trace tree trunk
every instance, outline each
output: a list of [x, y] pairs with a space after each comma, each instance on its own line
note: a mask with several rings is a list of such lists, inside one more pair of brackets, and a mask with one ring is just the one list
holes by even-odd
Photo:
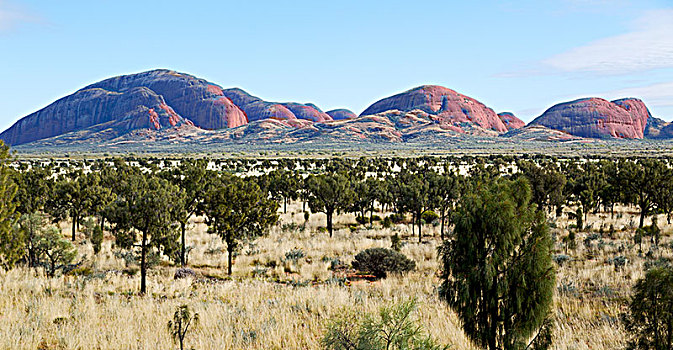
[[101, 214], [100, 218], [99, 223], [100, 221], [99, 225], [101, 232], [101, 233], [105, 231], [104, 230], [105, 219]]
[[443, 241], [444, 239], [445, 225], [445, 221], [446, 213], [443, 209], [442, 212], [441, 221], [440, 236]]
[[229, 276], [233, 275], [232, 274], [233, 256], [234, 251], [233, 250], [233, 244], [230, 242], [227, 243], [228, 257], [228, 269], [227, 271]]
[[419, 215], [417, 215], [418, 232], [419, 236], [419, 243], [423, 242], [422, 241], [422, 216], [419, 212]]
[[614, 219], [614, 208], [615, 204], [613, 202], [611, 205], [611, 219]]
[[71, 228], [72, 234], [72, 241], [75, 241], [76, 239], [76, 220], [75, 215], [72, 215], [72, 230]]
[[180, 259], [181, 267], [184, 267], [186, 264], [185, 253], [186, 249], [185, 244], [186, 228], [186, 224], [185, 222], [181, 222], [181, 248]]
[[146, 292], [146, 260], [147, 238], [147, 229], [142, 232], [141, 255], [141, 285], [140, 294], [145, 296]]
[[639, 228], [643, 228], [644, 224], [645, 212], [646, 211], [645, 209], [641, 209], [639, 224]]
[[330, 239], [333, 235], [333, 227], [332, 218], [333, 212], [331, 211], [329, 211], [325, 214], [327, 214], [327, 229], [329, 233]]
[[287, 198], [284, 198], [283, 203], [284, 201], [284, 214], [288, 213], [287, 212]]

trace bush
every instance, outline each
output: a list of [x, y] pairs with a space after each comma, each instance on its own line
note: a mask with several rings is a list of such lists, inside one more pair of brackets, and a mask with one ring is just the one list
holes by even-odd
[[300, 248], [295, 248], [285, 253], [285, 261], [290, 261], [294, 263], [295, 263], [300, 259], [305, 257], [306, 256], [304, 251]]
[[394, 223], [398, 224], [403, 223], [403, 222], [405, 218], [403, 214], [394, 213], [387, 217], [388, 218]]
[[397, 232], [391, 237], [391, 249], [398, 252], [401, 250], [401, 246], [402, 246], [401, 240]]
[[433, 350], [446, 349], [450, 348], [439, 344], [430, 336], [425, 334], [425, 332], [412, 315], [416, 308], [416, 300], [411, 300], [393, 306], [381, 308], [377, 314], [368, 313], [363, 315], [347, 310], [343, 311], [341, 315], [329, 320], [326, 332], [322, 339], [321, 344], [325, 349], [336, 350], [354, 349], [369, 350], [382, 349], [399, 350], [403, 349], [414, 350]]
[[368, 217], [358, 216], [356, 218], [356, 222], [359, 224], [363, 225], [369, 223], [369, 219]]
[[370, 273], [378, 278], [385, 278], [388, 273], [402, 273], [410, 271], [415, 268], [415, 262], [404, 255], [391, 249], [383, 248], [369, 248], [357, 254], [352, 264], [355, 269], [361, 272]]
[[372, 215], [371, 220], [373, 222], [380, 221], [382, 220], [380, 216], [376, 215]]
[[431, 210], [427, 210], [429, 211], [425, 211], [421, 216], [422, 220], [426, 223], [428, 224], [433, 222], [439, 219], [439, 215], [433, 211]]
[[385, 217], [382, 223], [383, 228], [390, 228], [392, 225], [392, 219], [391, 221], [390, 217]]

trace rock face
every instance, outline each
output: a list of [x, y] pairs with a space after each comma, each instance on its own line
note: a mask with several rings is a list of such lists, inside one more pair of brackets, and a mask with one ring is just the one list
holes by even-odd
[[425, 85], [407, 91], [381, 100], [368, 107], [360, 116], [369, 115], [395, 110], [406, 112], [414, 110], [420, 110], [433, 116], [437, 123], [457, 128], [460, 133], [466, 123], [476, 125], [484, 129], [499, 132], [506, 132], [508, 128], [493, 110], [480, 102], [474, 99], [447, 88], [433, 85]]
[[513, 113], [509, 112], [503, 112], [498, 114], [498, 116], [507, 128], [509, 130], [518, 129], [523, 127], [526, 125], [523, 121], [516, 117]]
[[154, 70], [141, 73], [116, 77], [108, 79], [84, 88], [83, 90], [95, 88], [99, 88], [108, 91], [122, 93], [136, 87], [145, 87], [162, 96], [165, 100], [177, 113], [194, 122], [196, 126], [207, 129], [218, 129], [243, 125], [248, 122], [244, 112], [222, 93], [222, 88], [205, 80], [189, 75], [167, 70]]
[[532, 125], [541, 125], [553, 129], [563, 131], [576, 136], [591, 138], [613, 138], [642, 139], [645, 135], [645, 131], [651, 114], [643, 102], [638, 99], [631, 98], [609, 101], [599, 98], [587, 98], [559, 104], [550, 108], [529, 124]]
[[286, 120], [297, 119], [302, 119], [317, 122], [322, 122], [332, 120], [332, 117], [325, 113], [316, 106], [310, 103], [305, 104], [290, 102], [285, 103], [269, 102], [253, 96], [242, 90], [237, 88], [223, 90], [223, 94], [230, 99], [246, 113], [249, 121], [254, 121], [266, 119]]
[[161, 69], [107, 79], [81, 89], [20, 120], [0, 135], [0, 139], [13, 146], [30, 143], [27, 147], [79, 144], [102, 145], [119, 145], [128, 142], [140, 144], [147, 141], [168, 142], [194, 142], [200, 145], [217, 140], [234, 140], [244, 142], [311, 142], [323, 140], [336, 143], [353, 141], [360, 142], [457, 142], [473, 136], [484, 142], [491, 142], [497, 137], [510, 140], [562, 141], [585, 142], [585, 138], [673, 138], [673, 124], [652, 117], [643, 102], [633, 98], [609, 101], [598, 98], [583, 99], [555, 105], [528, 125], [509, 112], [497, 114], [479, 101], [444, 87], [431, 85], [421, 86], [381, 100], [371, 105], [359, 116], [347, 109], [337, 109], [325, 112], [312, 103], [268, 102], [237, 88], [224, 89], [203, 79], [169, 70]]
[[247, 124], [247, 119], [243, 111], [221, 93], [221, 88], [202, 79], [168, 70], [155, 70], [147, 72], [111, 78], [86, 87], [53, 103], [45, 108], [23, 118], [1, 134], [0, 138], [12, 145], [17, 145], [85, 129], [97, 125], [105, 125], [112, 128], [132, 130], [142, 128], [158, 129], [187, 125], [194, 125], [207, 129], [217, 129]]
[[346, 109], [337, 109], [326, 112], [333, 120], [342, 120], [353, 119], [358, 118], [356, 114], [350, 110]]

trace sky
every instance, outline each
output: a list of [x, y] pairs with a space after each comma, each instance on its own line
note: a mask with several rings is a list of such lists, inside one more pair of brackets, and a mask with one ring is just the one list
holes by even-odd
[[613, 99], [632, 96], [643, 99], [654, 116], [673, 121], [673, 0], [579, 0], [377, 1], [373, 0], [341, 1], [246, 1], [60, 0], [0, 0], [0, 130], [4, 130], [17, 120], [89, 84], [113, 76], [164, 67], [191, 74], [226, 87], [239, 87], [267, 101], [313, 102], [324, 110], [347, 107], [358, 114], [376, 100], [425, 84], [442, 85], [477, 99], [498, 112], [511, 111], [527, 123], [556, 103], [591, 96]]

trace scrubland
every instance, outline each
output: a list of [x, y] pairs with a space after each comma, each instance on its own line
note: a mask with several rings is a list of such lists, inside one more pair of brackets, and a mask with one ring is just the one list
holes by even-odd
[[[463, 334], [458, 317], [438, 297], [439, 286], [437, 248], [441, 244], [438, 225], [424, 225], [423, 243], [411, 234], [411, 226], [402, 224], [383, 229], [379, 223], [349, 228], [356, 218], [350, 214], [338, 216], [335, 221], [337, 230], [331, 239], [323, 229], [325, 214], [312, 214], [305, 223], [301, 203], [288, 205], [288, 213], [280, 215], [280, 222], [268, 235], [241, 247], [235, 261], [232, 278], [226, 276], [226, 247], [218, 237], [207, 233], [202, 218], [193, 218], [188, 230], [189, 266], [197, 273], [195, 278], [173, 279], [177, 267], [163, 260], [149, 272], [148, 293], [144, 296], [138, 295], [139, 275], [135, 266], [127, 264], [114, 250], [111, 236], [106, 236], [102, 251], [94, 256], [90, 244], [79, 234], [78, 261], [86, 255], [83, 265], [65, 275], [47, 279], [41, 270], [20, 268], [0, 273], [0, 349], [176, 349], [166, 327], [177, 306], [185, 304], [200, 315], [200, 322], [187, 336], [185, 344], [196, 349], [319, 349], [326, 321], [347, 309], [374, 313], [379, 307], [416, 297], [418, 305], [415, 317], [428, 333], [453, 349], [476, 349]], [[626, 337], [619, 316], [626, 311], [632, 284], [644, 274], [644, 265], [661, 257], [673, 258], [671, 227], [661, 215], [658, 222], [664, 234], [658, 250], [645, 238], [641, 252], [632, 239], [638, 214], [631, 208], [618, 206], [614, 219], [607, 213], [590, 214], [586, 223], [593, 229], [578, 233], [575, 249], [567, 249], [562, 240], [571, 224], [565, 214], [558, 218], [551, 214], [550, 221], [556, 240], [557, 289], [554, 303], [555, 349], [616, 349], [625, 346]], [[374, 282], [346, 278], [348, 265], [359, 251], [372, 247], [390, 247], [395, 232], [403, 239], [402, 253], [416, 261], [416, 270], [402, 276], [393, 276]], [[294, 260], [285, 256], [290, 251], [302, 252]], [[65, 237], [71, 228], [65, 222], [61, 227]]]

